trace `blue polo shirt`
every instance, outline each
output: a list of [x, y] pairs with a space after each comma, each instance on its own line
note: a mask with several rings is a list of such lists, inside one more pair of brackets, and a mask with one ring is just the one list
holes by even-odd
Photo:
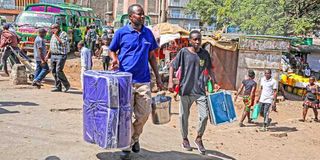
[[132, 73], [133, 77], [132, 76], [133, 83], [143, 83], [150, 82], [151, 77], [150, 76], [150, 72], [148, 62], [149, 57], [149, 53], [159, 47], [158, 46], [151, 30], [143, 26], [140, 33], [132, 28], [133, 27], [129, 24], [117, 30], [115, 34], [109, 47], [111, 51], [115, 52], [119, 51], [118, 54], [118, 58], [120, 62], [119, 69], [121, 71], [128, 72]]

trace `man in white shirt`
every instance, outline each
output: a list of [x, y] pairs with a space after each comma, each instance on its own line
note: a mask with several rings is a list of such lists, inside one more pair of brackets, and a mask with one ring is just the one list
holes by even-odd
[[84, 41], [80, 41], [77, 46], [79, 51], [80, 51], [81, 61], [81, 86], [83, 90], [83, 77], [84, 71], [89, 70], [91, 70], [92, 66], [92, 55], [91, 57], [92, 53], [91, 50], [85, 47], [84, 45]]
[[260, 112], [261, 114], [264, 118], [263, 131], [266, 131], [268, 126], [270, 125], [271, 119], [270, 117], [269, 119], [270, 108], [271, 106], [275, 106], [277, 93], [277, 86], [278, 82], [274, 79], [272, 78], [270, 69], [267, 69], [265, 72], [265, 77], [262, 78], [260, 83], [261, 87], [260, 93], [257, 100], [260, 104], [261, 108]]

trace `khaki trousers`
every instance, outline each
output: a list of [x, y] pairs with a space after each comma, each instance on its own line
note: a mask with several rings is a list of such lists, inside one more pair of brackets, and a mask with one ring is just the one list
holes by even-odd
[[[131, 144], [132, 146], [135, 142], [139, 141], [139, 138], [143, 131], [143, 128], [148, 119], [149, 116], [151, 112], [151, 94], [150, 83], [135, 83], [134, 85], [133, 83], [132, 98], [131, 104], [133, 111], [133, 115], [132, 134], [132, 139]], [[128, 151], [131, 150], [131, 146], [130, 148], [125, 149], [123, 149]]]

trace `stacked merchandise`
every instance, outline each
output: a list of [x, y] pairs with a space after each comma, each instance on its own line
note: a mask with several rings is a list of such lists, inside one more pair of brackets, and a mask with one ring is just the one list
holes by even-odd
[[235, 121], [236, 119], [236, 114], [233, 103], [231, 93], [226, 91], [223, 91], [214, 93], [208, 95], [209, 111], [210, 120], [211, 124], [220, 125], [218, 124], [230, 123]]
[[109, 71], [93, 71], [92, 70], [84, 72], [83, 107], [83, 126], [84, 140], [90, 143], [94, 143], [105, 149], [118, 148], [125, 148], [129, 146], [131, 141], [131, 121], [132, 111], [130, 103], [131, 103], [131, 92], [132, 76], [130, 73]]
[[[308, 77], [304, 77], [300, 75], [294, 74], [282, 74], [280, 77], [280, 82], [285, 85], [285, 88], [287, 92], [293, 93], [297, 95], [302, 96], [306, 93], [306, 89], [305, 88], [309, 83], [309, 79]], [[319, 81], [315, 83], [318, 85], [320, 85], [320, 81]]]

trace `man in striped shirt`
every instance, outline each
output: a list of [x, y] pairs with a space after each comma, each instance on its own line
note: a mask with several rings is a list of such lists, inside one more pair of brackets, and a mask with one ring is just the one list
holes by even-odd
[[67, 33], [61, 30], [59, 24], [52, 24], [51, 29], [53, 34], [50, 41], [50, 47], [48, 57], [46, 57], [47, 60], [50, 55], [51, 55], [51, 67], [53, 76], [55, 80], [55, 89], [51, 91], [54, 92], [61, 92], [62, 90], [62, 84], [65, 88], [65, 92], [69, 91], [70, 85], [70, 84], [65, 75], [63, 71], [63, 70], [67, 57], [68, 39]]

